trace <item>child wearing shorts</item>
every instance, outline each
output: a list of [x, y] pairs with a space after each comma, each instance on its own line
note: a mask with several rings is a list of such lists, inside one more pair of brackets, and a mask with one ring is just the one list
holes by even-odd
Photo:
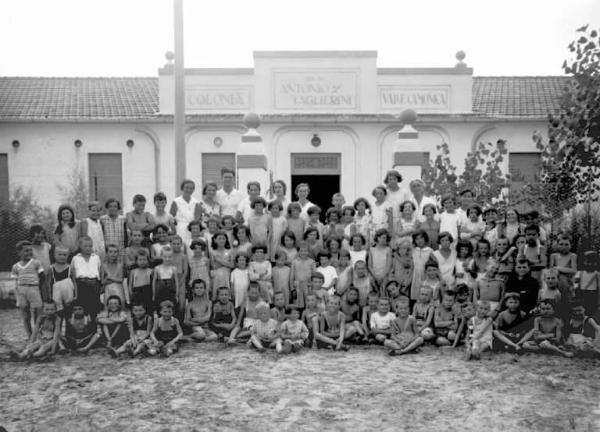
[[16, 279], [16, 286], [17, 306], [20, 310], [28, 337], [32, 336], [32, 327], [31, 322], [32, 318], [36, 323], [42, 304], [42, 300], [40, 290], [40, 278], [44, 271], [41, 262], [32, 258], [33, 252], [31, 241], [21, 241], [17, 244], [16, 248], [21, 260], [12, 266], [11, 276]]

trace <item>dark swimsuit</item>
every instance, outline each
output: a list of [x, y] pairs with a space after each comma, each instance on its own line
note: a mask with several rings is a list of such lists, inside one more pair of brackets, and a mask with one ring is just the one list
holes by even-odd
[[[520, 313], [523, 311], [519, 311], [519, 313], [514, 321], [510, 323], [503, 322], [497, 329], [502, 332], [505, 337], [514, 343], [518, 343], [525, 334], [525, 333], [531, 329], [532, 325], [532, 318], [525, 314], [524, 316]], [[507, 351], [509, 347], [504, 344], [503, 342], [496, 338], [493, 339], [493, 350], [498, 351]]]
[[220, 306], [218, 311], [215, 311], [215, 308], [213, 308], [213, 315], [211, 321], [210, 319], [209, 328], [214, 332], [221, 335], [228, 336], [231, 332], [231, 330], [227, 330], [222, 327], [215, 326], [214, 324], [230, 324], [232, 321], [233, 313], [232, 315], [233, 308], [230, 303], [228, 306], [222, 307]]
[[175, 323], [174, 322], [169, 330], [165, 330], [161, 329], [160, 324], [157, 328], [155, 332], [155, 336], [157, 340], [163, 343], [168, 343], [175, 338], [178, 334], [177, 327]]

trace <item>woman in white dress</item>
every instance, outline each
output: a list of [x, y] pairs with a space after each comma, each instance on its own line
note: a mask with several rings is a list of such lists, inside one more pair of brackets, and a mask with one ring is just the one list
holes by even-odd
[[209, 182], [204, 185], [202, 192], [203, 194], [203, 198], [201, 202], [203, 223], [206, 224], [207, 220], [212, 217], [221, 217], [221, 209], [220, 205], [216, 200], [216, 194], [218, 187], [215, 182]]
[[291, 201], [286, 197], [287, 187], [286, 183], [282, 180], [277, 180], [273, 182], [271, 188], [272, 198], [269, 200], [274, 200], [278, 201], [282, 204], [283, 210], [283, 215], [287, 214], [287, 208]]
[[309, 217], [307, 212], [310, 207], [314, 205], [313, 203], [308, 200], [308, 196], [310, 192], [310, 186], [306, 183], [299, 183], [295, 189], [295, 193], [298, 198], [297, 202], [301, 205], [301, 210], [300, 217], [307, 222], [309, 221]]
[[180, 190], [183, 191], [181, 195], [173, 200], [169, 213], [175, 218], [176, 224], [176, 232], [183, 240], [185, 245], [189, 246], [191, 239], [191, 234], [188, 229], [188, 225], [191, 221], [200, 219], [202, 215], [202, 207], [199, 201], [192, 196], [192, 195], [195, 190], [195, 183], [191, 180], [184, 180], [181, 184]]

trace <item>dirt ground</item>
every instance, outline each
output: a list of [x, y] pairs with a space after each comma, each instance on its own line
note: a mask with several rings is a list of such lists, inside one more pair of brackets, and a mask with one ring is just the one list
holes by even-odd
[[391, 358], [379, 347], [357, 348], [347, 353], [309, 350], [299, 354], [282, 357], [272, 353], [260, 354], [242, 346], [230, 348], [217, 344], [185, 344], [179, 354], [169, 359], [113, 360], [102, 351], [88, 356], [61, 356], [53, 361], [41, 363], [15, 363], [7, 361], [7, 350], [22, 346], [24, 336], [16, 310], [0, 310], [0, 425], [9, 431], [132, 430], [140, 431], [241, 430], [264, 431], [272, 430], [357, 431], [365, 430], [392, 431], [468, 431], [495, 430], [526, 431], [600, 431], [600, 361], [528, 355], [518, 358], [508, 355], [489, 356], [479, 362], [465, 362], [460, 351], [424, 348], [421, 353]]

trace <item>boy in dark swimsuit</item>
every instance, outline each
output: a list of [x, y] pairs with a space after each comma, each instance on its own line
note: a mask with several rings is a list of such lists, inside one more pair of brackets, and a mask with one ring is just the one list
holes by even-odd
[[169, 300], [166, 300], [160, 303], [160, 316], [155, 322], [152, 330], [150, 336], [152, 343], [152, 347], [147, 351], [151, 355], [155, 355], [160, 352], [167, 357], [178, 351], [178, 342], [183, 336], [183, 332], [178, 319], [173, 316], [174, 303]]
[[493, 346], [493, 351], [505, 351], [517, 353], [521, 352], [521, 346], [528, 332], [531, 328], [531, 321], [526, 313], [520, 308], [520, 294], [516, 292], [511, 292], [505, 294], [504, 303], [505, 308], [497, 317], [495, 323]]

